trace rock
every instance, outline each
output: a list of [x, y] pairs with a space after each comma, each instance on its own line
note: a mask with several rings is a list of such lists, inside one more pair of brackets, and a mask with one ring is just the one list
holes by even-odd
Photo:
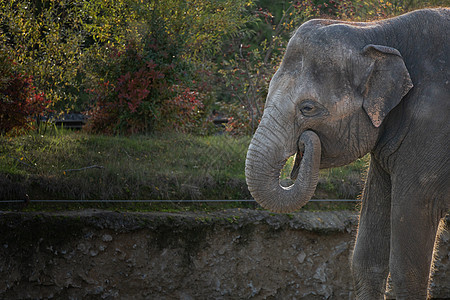
[[102, 237], [102, 241], [107, 242], [111, 242], [113, 240], [112, 236], [108, 234], [104, 234]]
[[302, 252], [297, 256], [297, 260], [300, 264], [304, 262], [306, 257], [306, 254], [303, 252]]

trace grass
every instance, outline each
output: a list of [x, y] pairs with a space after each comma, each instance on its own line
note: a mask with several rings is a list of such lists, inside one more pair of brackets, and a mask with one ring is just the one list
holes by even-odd
[[154, 136], [110, 137], [86, 134], [81, 132], [65, 132], [57, 131], [57, 134], [45, 135], [34, 134], [12, 138], [2, 137], [0, 145], [0, 169], [2, 189], [0, 198], [5, 199], [68, 199], [234, 199], [241, 197], [247, 197], [243, 169], [249, 138], [236, 139], [223, 136], [199, 137], [177, 134]]
[[[224, 135], [203, 137], [177, 134], [154, 135], [125, 137], [121, 136], [112, 137], [60, 130], [55, 130], [44, 135], [32, 134], [16, 137], [0, 137], [0, 199], [72, 199], [76, 200], [93, 199], [168, 199], [179, 200], [192, 199], [196, 200], [211, 199], [251, 199], [246, 186], [244, 173], [245, 155], [251, 137], [234, 138]], [[366, 171], [368, 158], [366, 157], [346, 167], [321, 171], [315, 198], [355, 198], [361, 193], [362, 173]], [[180, 209], [179, 204], [174, 204], [175, 209]], [[203, 205], [195, 204], [200, 210]]]

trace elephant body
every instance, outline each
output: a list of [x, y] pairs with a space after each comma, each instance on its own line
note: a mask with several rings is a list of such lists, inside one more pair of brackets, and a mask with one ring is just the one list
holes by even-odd
[[[384, 299], [387, 276], [391, 275], [397, 299], [426, 299], [436, 237], [442, 220], [450, 208], [450, 120], [450, 8], [419, 10], [394, 18], [375, 22], [361, 23], [326, 20], [312, 20], [305, 23], [298, 29], [289, 42], [282, 64], [272, 79], [270, 84], [263, 117], [249, 147], [246, 162], [246, 177], [250, 192], [262, 206], [278, 212], [286, 212], [299, 209], [312, 197], [317, 183], [319, 169], [345, 165], [370, 152], [371, 160], [363, 195], [357, 238], [352, 257], [352, 271], [357, 299]], [[297, 153], [292, 177], [296, 182], [288, 188], [279, 185], [279, 175], [286, 159]]]

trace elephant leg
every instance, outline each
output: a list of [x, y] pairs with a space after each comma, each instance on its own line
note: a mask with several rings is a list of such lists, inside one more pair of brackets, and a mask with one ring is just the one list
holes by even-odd
[[393, 197], [396, 202], [392, 209], [392, 221], [390, 264], [390, 271], [396, 296], [398, 300], [405, 299], [427, 299], [427, 295], [429, 276], [436, 236], [441, 218], [440, 213], [433, 213], [431, 206], [432, 201], [417, 200], [417, 194], [421, 193], [416, 190], [415, 197], [408, 197], [408, 193], [401, 193], [400, 199]]
[[390, 227], [391, 191], [391, 184], [389, 175], [380, 167], [376, 161], [372, 158], [368, 176], [364, 190], [362, 205], [357, 236], [356, 242], [352, 258], [352, 272], [357, 299], [384, 299], [387, 278], [389, 271]]

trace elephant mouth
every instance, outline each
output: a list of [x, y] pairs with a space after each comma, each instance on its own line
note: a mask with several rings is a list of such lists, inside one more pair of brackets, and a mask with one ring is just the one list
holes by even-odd
[[[293, 167], [291, 171], [290, 176], [291, 180], [294, 181], [297, 179], [299, 173], [301, 162], [303, 158], [304, 152], [304, 145], [300, 143], [298, 143], [299, 147], [297, 151]], [[301, 148], [303, 149], [300, 149]]]

